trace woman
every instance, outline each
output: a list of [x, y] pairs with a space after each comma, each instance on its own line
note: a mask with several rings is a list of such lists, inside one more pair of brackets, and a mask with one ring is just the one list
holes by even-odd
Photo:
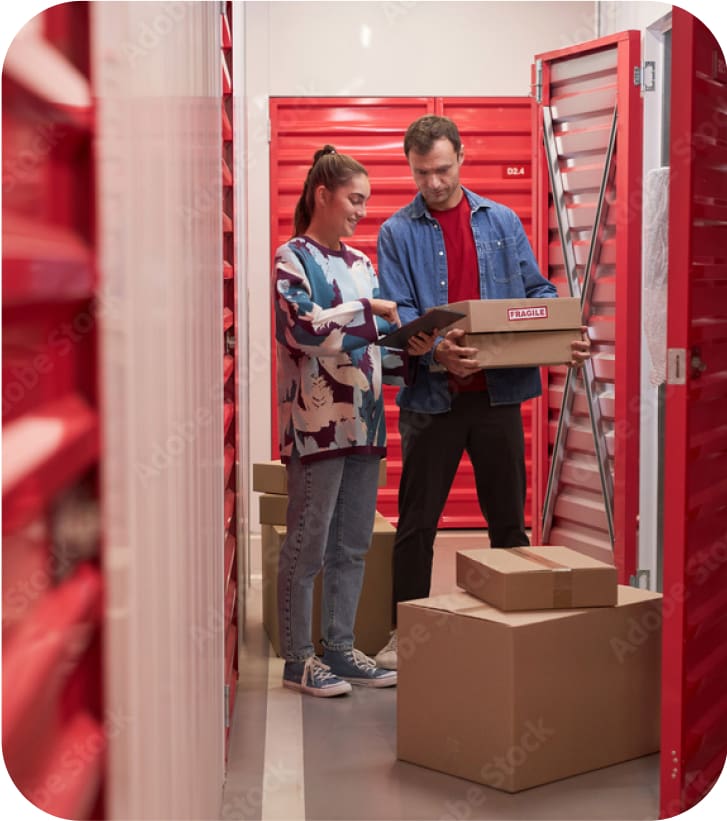
[[[314, 696], [330, 696], [351, 692], [351, 683], [380, 688], [396, 684], [396, 672], [377, 668], [373, 661], [354, 647], [353, 629], [375, 513], [379, 460], [385, 453], [385, 424], [382, 393], [382, 355], [401, 384], [405, 363], [403, 357], [374, 345], [379, 336], [399, 326], [396, 303], [378, 298], [378, 279], [369, 258], [340, 240], [352, 236], [359, 221], [365, 216], [371, 186], [364, 166], [327, 145], [316, 153], [294, 215], [294, 237], [276, 251], [273, 276], [274, 283], [280, 452], [288, 474], [287, 532], [279, 559], [278, 596], [281, 653], [285, 660], [283, 685]], [[321, 620], [323, 658], [316, 657], [311, 639], [313, 584], [323, 566]]]

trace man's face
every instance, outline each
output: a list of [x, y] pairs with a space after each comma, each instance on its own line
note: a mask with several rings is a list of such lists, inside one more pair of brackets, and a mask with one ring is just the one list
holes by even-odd
[[457, 154], [449, 139], [441, 138], [435, 142], [429, 152], [421, 154], [412, 149], [409, 153], [408, 160], [416, 186], [431, 210], [443, 210], [453, 207], [460, 201], [460, 184], [459, 173], [464, 155], [463, 149]]

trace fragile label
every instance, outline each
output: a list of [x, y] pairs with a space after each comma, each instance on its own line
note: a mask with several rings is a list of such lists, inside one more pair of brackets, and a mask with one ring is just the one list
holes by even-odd
[[525, 307], [509, 308], [507, 312], [508, 316], [508, 321], [529, 320], [538, 319], [546, 319], [548, 316], [548, 310], [547, 306], [535, 306], [531, 307]]

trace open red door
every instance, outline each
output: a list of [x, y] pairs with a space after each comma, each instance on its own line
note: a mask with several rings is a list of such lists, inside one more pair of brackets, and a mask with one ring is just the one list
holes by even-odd
[[639, 401], [641, 266], [642, 104], [637, 70], [640, 64], [640, 32], [628, 31], [536, 56], [533, 75], [537, 109], [536, 251], [542, 272], [555, 283], [560, 296], [581, 297], [583, 324], [589, 326], [593, 357], [582, 369], [550, 368], [544, 373], [544, 394], [539, 403], [539, 423], [534, 425], [535, 499], [533, 534], [535, 543], [565, 545], [617, 565], [620, 583], [627, 583], [636, 570], [638, 509]]
[[689, 809], [707, 793], [723, 769], [727, 747], [727, 399], [727, 68], [724, 55], [709, 29], [690, 14], [674, 6], [672, 22], [672, 87], [670, 137], [669, 252], [667, 338], [667, 377], [665, 435], [664, 590], [662, 716], [661, 817], [666, 819]]

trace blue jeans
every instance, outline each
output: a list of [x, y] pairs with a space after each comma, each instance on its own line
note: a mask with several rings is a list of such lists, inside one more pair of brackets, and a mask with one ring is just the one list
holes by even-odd
[[365, 555], [369, 547], [375, 515], [378, 487], [379, 455], [345, 455], [304, 463], [294, 453], [287, 467], [288, 496], [287, 533], [280, 552], [278, 572], [278, 607], [281, 655], [287, 661], [302, 661], [315, 653], [311, 639], [313, 591], [315, 577], [323, 567], [321, 619], [321, 635], [325, 647], [335, 650], [350, 649], [354, 642], [353, 628], [363, 579]]

